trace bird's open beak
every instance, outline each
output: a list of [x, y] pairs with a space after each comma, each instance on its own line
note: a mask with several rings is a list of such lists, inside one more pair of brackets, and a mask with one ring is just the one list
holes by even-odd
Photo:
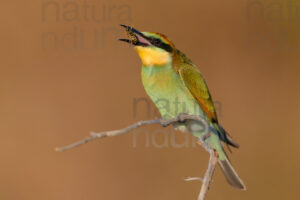
[[121, 41], [126, 42], [132, 44], [136, 46], [147, 46], [151, 45], [150, 41], [148, 40], [146, 36], [134, 28], [129, 26], [123, 25], [119, 25], [123, 27], [124, 27], [127, 34], [129, 38], [130, 39], [118, 39]]

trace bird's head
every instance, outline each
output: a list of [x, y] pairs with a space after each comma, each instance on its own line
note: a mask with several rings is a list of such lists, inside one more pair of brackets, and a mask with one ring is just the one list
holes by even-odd
[[148, 32], [141, 32], [137, 30], [132, 27], [124, 25], [120, 26], [124, 27], [129, 38], [130, 39], [118, 39], [121, 41], [126, 42], [133, 45], [133, 46], [137, 52], [142, 61], [143, 65], [148, 66], [161, 66], [171, 62], [172, 60], [172, 56], [175, 49], [175, 47], [172, 43], [172, 42], [167, 39], [167, 37], [162, 34], [158, 33]]

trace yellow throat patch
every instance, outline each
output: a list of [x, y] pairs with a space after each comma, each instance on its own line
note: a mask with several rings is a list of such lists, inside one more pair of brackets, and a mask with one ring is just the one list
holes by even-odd
[[142, 61], [143, 65], [149, 66], [156, 65], [164, 65], [170, 62], [171, 60], [171, 56], [168, 52], [162, 51], [157, 50], [153, 48], [138, 46], [135, 47], [135, 48], [138, 54]]

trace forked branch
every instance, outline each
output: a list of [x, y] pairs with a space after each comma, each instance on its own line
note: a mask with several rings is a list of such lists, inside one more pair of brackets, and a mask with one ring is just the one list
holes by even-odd
[[[199, 139], [199, 143], [210, 153], [210, 158], [208, 167], [204, 176], [202, 180], [202, 186], [197, 200], [204, 200], [208, 191], [210, 183], [212, 179], [213, 175], [217, 162], [217, 158], [215, 155], [213, 150], [209, 148], [205, 141], [206, 138], [209, 137], [209, 127], [205, 119], [199, 116], [194, 115], [180, 114], [175, 118], [167, 120], [162, 118], [160, 119], [148, 120], [144, 121], [140, 121], [122, 129], [102, 132], [97, 133], [91, 132], [89, 136], [83, 139], [69, 145], [57, 148], [56, 147], [56, 151], [61, 152], [74, 148], [100, 138], [107, 137], [122, 135], [127, 133], [137, 128], [142, 126], [154, 124], [158, 124], [162, 126], [162, 127], [166, 127], [170, 125], [176, 125], [184, 123], [188, 121], [197, 121], [203, 124], [205, 133], [204, 137]], [[188, 181], [195, 180], [195, 178], [190, 178], [186, 180]]]

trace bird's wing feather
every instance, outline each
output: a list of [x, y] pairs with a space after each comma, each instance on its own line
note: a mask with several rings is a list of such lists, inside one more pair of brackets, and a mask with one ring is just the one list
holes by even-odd
[[237, 148], [239, 147], [239, 145], [231, 139], [227, 132], [220, 126], [218, 122], [216, 113], [212, 99], [207, 86], [203, 77], [199, 70], [194, 66], [192, 64], [186, 63], [182, 65], [178, 71], [182, 80], [193, 96], [198, 102], [203, 110], [214, 125], [217, 130], [218, 133], [221, 140], [225, 142], [227, 144]]
[[206, 114], [209, 119], [213, 122], [217, 122], [217, 117], [213, 102], [207, 86], [205, 81], [202, 75], [198, 69], [194, 66], [190, 64], [186, 63], [185, 63], [183, 67], [182, 65], [178, 71], [182, 80], [183, 81], [185, 85], [194, 97], [195, 98], [196, 98], [200, 105], [202, 109]]

